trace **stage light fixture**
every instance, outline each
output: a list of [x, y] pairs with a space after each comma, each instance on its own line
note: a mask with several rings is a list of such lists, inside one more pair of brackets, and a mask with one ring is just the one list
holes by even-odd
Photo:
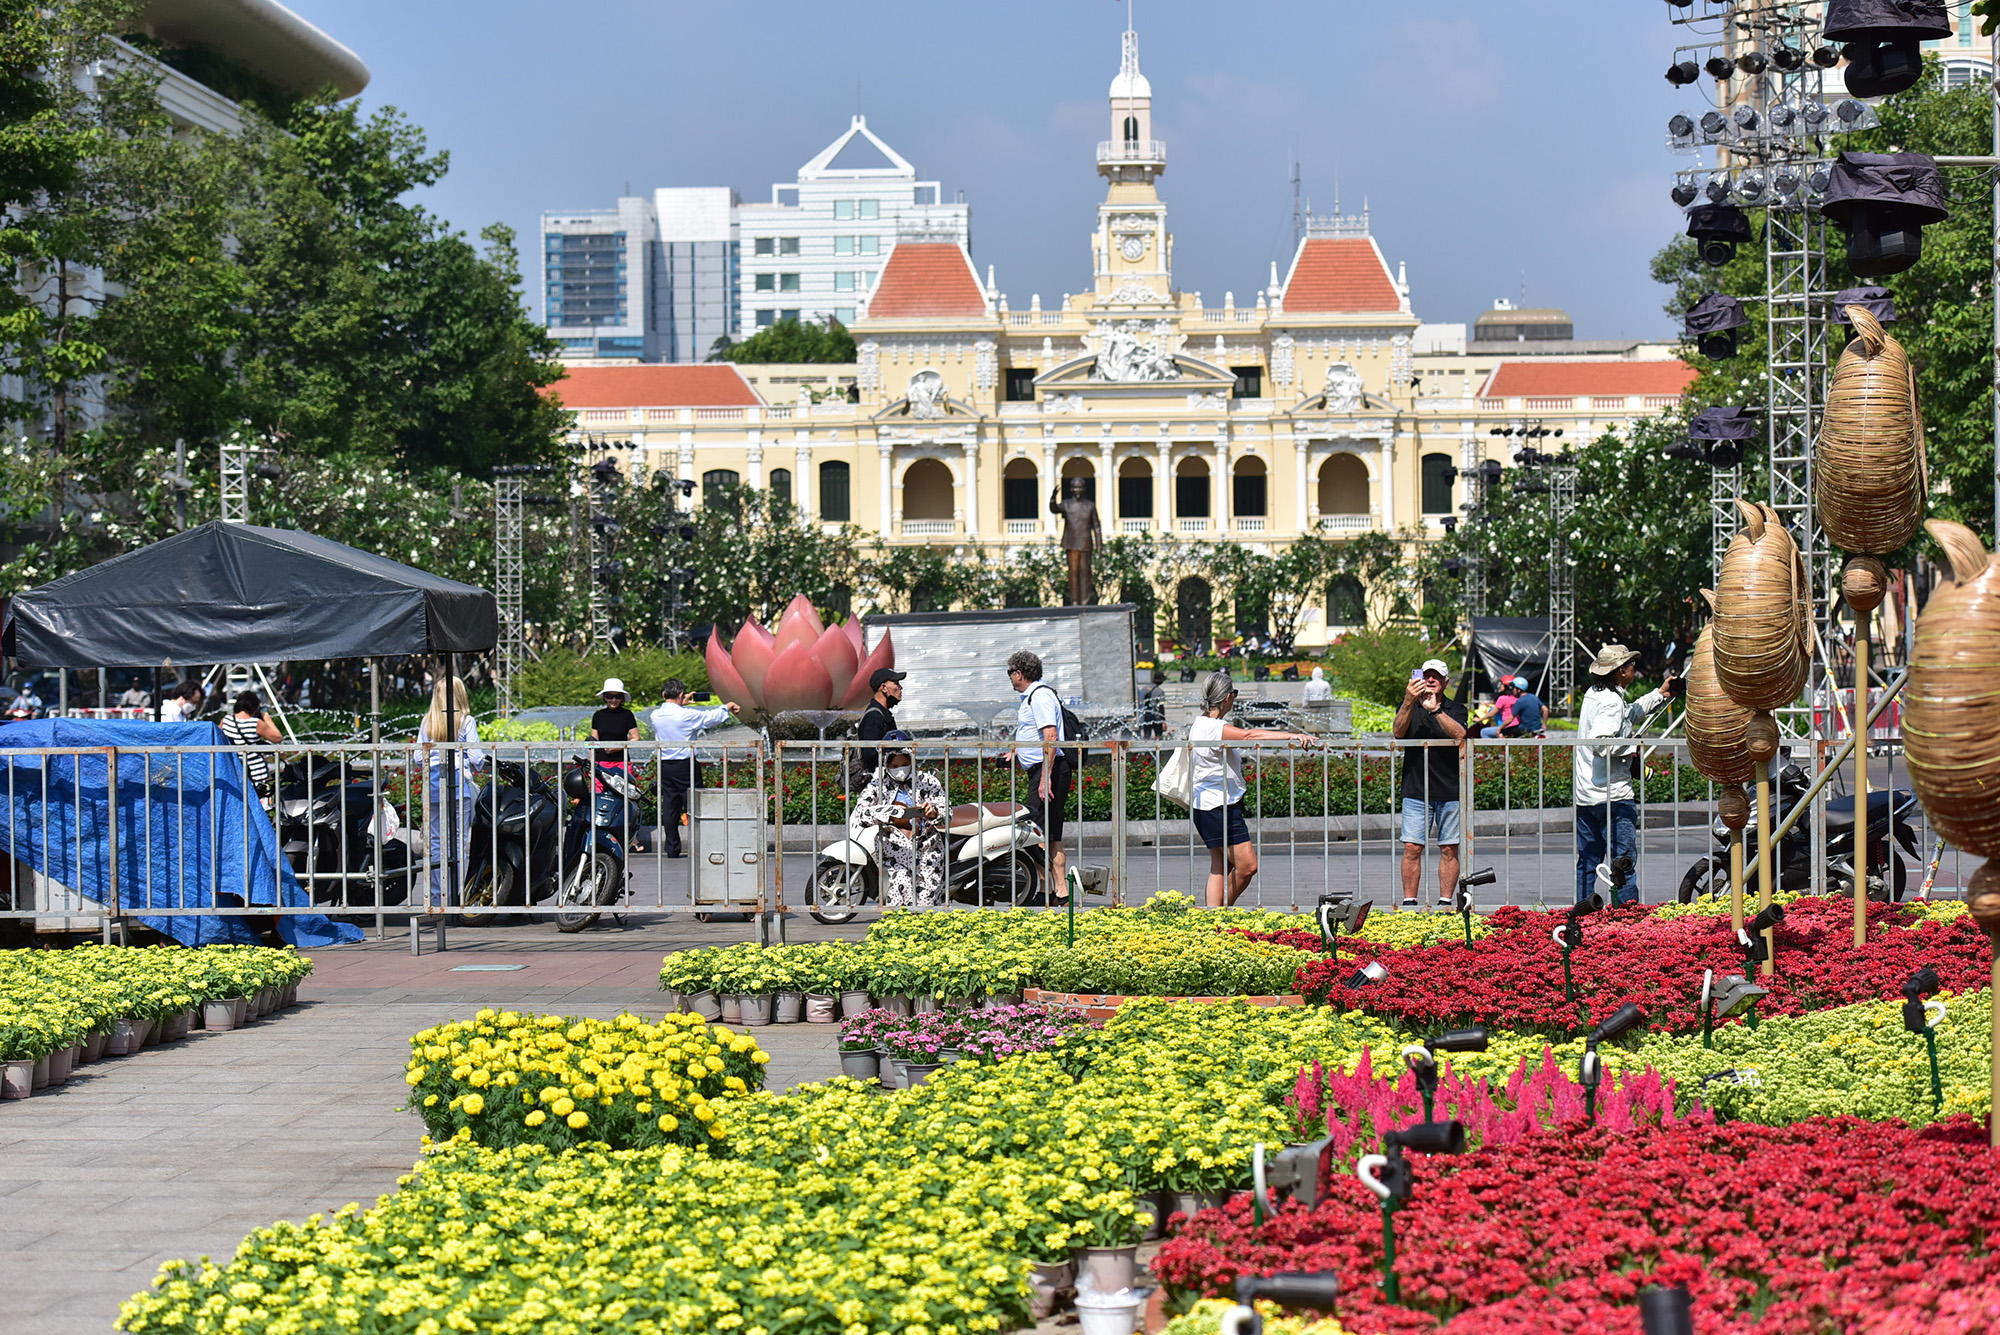
[[1691, 152], [1697, 148], [1696, 137], [1696, 124], [1689, 116], [1677, 113], [1668, 121], [1668, 145], [1670, 150], [1678, 152]]
[[1734, 71], [1734, 64], [1727, 56], [1717, 55], [1709, 58], [1704, 64], [1704, 68], [1708, 74], [1719, 81], [1726, 81]]
[[1735, 107], [1730, 118], [1739, 130], [1747, 134], [1755, 134], [1760, 124], [1760, 118], [1755, 108], [1746, 103]]
[[1768, 181], [1763, 171], [1759, 169], [1751, 169], [1738, 177], [1735, 184], [1738, 198], [1747, 204], [1755, 205], [1763, 202], [1768, 186]]
[[1814, 65], [1822, 69], [1831, 69], [1839, 64], [1841, 57], [1839, 51], [1830, 45], [1822, 44], [1814, 49], [1811, 55], [1811, 60]]
[[1692, 59], [1684, 59], [1671, 64], [1665, 74], [1666, 79], [1672, 84], [1678, 87], [1696, 83], [1700, 76], [1700, 69]]
[[1698, 127], [1709, 142], [1716, 142], [1726, 137], [1728, 130], [1728, 120], [1721, 112], [1709, 111], [1702, 114]]
[[[1710, 266], [1719, 267], [1734, 257], [1736, 244], [1750, 242], [1752, 237], [1748, 219], [1738, 207], [1718, 201], [1713, 203], [1695, 206], [1688, 214], [1687, 234], [1696, 241], [1701, 259]], [[1724, 181], [1725, 199], [1727, 187], [1725, 178], [1718, 176], [1710, 181], [1711, 192], [1717, 181]]]
[[1801, 118], [1797, 107], [1787, 104], [1781, 104], [1772, 108], [1769, 113], [1769, 124], [1774, 133], [1788, 135], [1796, 132], [1800, 126]]
[[1797, 167], [1790, 165], [1782, 165], [1774, 169], [1771, 180], [1771, 188], [1775, 196], [1781, 199], [1790, 200], [1795, 198], [1804, 185], [1804, 177]]
[[1708, 461], [1711, 466], [1717, 468], [1734, 468], [1742, 462], [1743, 452], [1741, 445], [1735, 442], [1719, 442], [1709, 446]]
[[1736, 61], [1736, 67], [1742, 74], [1754, 76], [1763, 73], [1769, 65], [1769, 60], [1765, 53], [1753, 50], [1738, 57]]
[[1772, 62], [1778, 69], [1788, 72], [1797, 71], [1805, 65], [1808, 56], [1802, 49], [1788, 45], [1780, 45], [1774, 49], [1771, 56]]
[[1921, 42], [1951, 37], [1951, 23], [1940, 0], [1828, 0], [1822, 37], [1826, 42], [1842, 44], [1848, 64], [1845, 76], [1847, 89], [1856, 97], [1865, 98], [1893, 95], [1914, 86], [1922, 72]]
[[1897, 319], [1893, 296], [1887, 289], [1873, 284], [1844, 289], [1835, 293], [1831, 301], [1832, 317], [1837, 323], [1852, 325], [1846, 311], [1849, 306], [1860, 306], [1882, 323], [1891, 323]]
[[1703, 193], [1712, 204], [1721, 205], [1727, 202], [1730, 190], [1730, 181], [1726, 174], [1718, 174], [1709, 177], [1703, 184]]
[[1871, 115], [1871, 109], [1864, 103], [1851, 99], [1844, 99], [1832, 109], [1838, 132], [1850, 132], [1866, 128]]
[[1448, 534], [1454, 533], [1459, 522], [1456, 516], [1445, 516], [1440, 519], [1440, 525], [1444, 531]]
[[1932, 159], [1922, 154], [1904, 152], [1888, 154], [1842, 153], [1833, 165], [1822, 213], [1846, 232], [1849, 268], [1860, 277], [1879, 277], [1904, 271], [1919, 261], [1922, 251], [1922, 226], [1949, 218], [1942, 175]]
[[1684, 336], [1696, 344], [1697, 352], [1715, 361], [1735, 356], [1737, 340], [1736, 330], [1748, 323], [1741, 299], [1721, 293], [1709, 293], [1701, 298], [1684, 316]]

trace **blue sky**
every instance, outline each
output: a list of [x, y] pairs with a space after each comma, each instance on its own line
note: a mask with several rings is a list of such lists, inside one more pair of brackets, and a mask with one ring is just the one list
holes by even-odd
[[[844, 129], [858, 97], [872, 129], [973, 209], [973, 256], [1019, 307], [1089, 285], [1089, 236], [1101, 190], [1093, 144], [1108, 135], [1107, 86], [1116, 69], [1126, 6], [1101, 0], [1017, 0], [1005, 5], [642, 0], [287, 0], [291, 7], [357, 51], [374, 72], [364, 106], [397, 105], [451, 153], [452, 172], [425, 202], [466, 232], [500, 219], [522, 234], [530, 260], [542, 210], [609, 206], [628, 185], [729, 185], [759, 200]], [[1384, 256], [1407, 263], [1416, 313], [1428, 321], [1470, 321], [1500, 295], [1569, 309], [1580, 337], [1663, 336], [1673, 332], [1645, 263], [1680, 223], [1667, 192], [1676, 160], [1663, 149], [1665, 119], [1687, 101], [1662, 79], [1675, 38], [1660, 0], [1251, 0], [1232, 5], [1139, 0], [1140, 48], [1169, 165], [1161, 183], [1176, 241], [1176, 283], [1219, 305], [1225, 289], [1245, 300], [1292, 251], [1288, 158], [1296, 153], [1313, 206], [1357, 211], [1365, 196]]]

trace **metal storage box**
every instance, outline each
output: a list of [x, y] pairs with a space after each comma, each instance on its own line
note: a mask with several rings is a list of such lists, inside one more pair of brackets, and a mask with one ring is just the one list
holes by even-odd
[[693, 901], [698, 904], [757, 909], [762, 897], [768, 837], [760, 795], [754, 790], [704, 788], [692, 790], [688, 845]]

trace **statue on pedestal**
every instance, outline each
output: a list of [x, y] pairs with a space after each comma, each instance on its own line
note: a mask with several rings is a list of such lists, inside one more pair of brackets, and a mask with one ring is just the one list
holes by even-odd
[[1084, 493], [1084, 478], [1064, 478], [1060, 490], [1051, 496], [1050, 512], [1064, 517], [1061, 545], [1067, 561], [1068, 585], [1066, 605], [1095, 605], [1096, 600], [1091, 568], [1093, 552], [1103, 541], [1096, 506]]

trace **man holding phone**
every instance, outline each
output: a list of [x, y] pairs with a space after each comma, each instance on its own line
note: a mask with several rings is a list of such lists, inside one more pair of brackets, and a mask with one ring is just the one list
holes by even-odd
[[1461, 814], [1460, 787], [1461, 758], [1469, 721], [1465, 707], [1444, 696], [1449, 670], [1443, 660], [1432, 658], [1413, 671], [1393, 726], [1394, 737], [1411, 745], [1398, 748], [1402, 763], [1402, 813], [1401, 817], [1403, 909], [1418, 908], [1426, 838], [1434, 835], [1439, 846], [1439, 907], [1450, 908], [1460, 869]]

